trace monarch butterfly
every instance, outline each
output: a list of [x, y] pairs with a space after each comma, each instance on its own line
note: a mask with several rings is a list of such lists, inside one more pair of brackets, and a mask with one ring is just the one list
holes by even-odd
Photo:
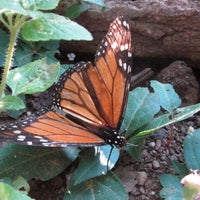
[[122, 146], [126, 144], [126, 139], [118, 133], [120, 127], [124, 116], [130, 84], [132, 51], [131, 42], [131, 35], [129, 25], [123, 16], [118, 16], [111, 24], [107, 33], [98, 46], [95, 58], [94, 65], [90, 62], [83, 62], [77, 63], [74, 67], [67, 70], [61, 77], [54, 87], [54, 92], [52, 96], [52, 106], [49, 108], [45, 108], [39, 111], [20, 122], [0, 126], [0, 139], [4, 141], [9, 141], [26, 145], [45, 146], [55, 146], [55, 147], [72, 145], [81, 146], [92, 146], [108, 144]]

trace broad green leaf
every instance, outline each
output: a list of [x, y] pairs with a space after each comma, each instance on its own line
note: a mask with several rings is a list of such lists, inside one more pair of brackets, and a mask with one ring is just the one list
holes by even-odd
[[154, 118], [151, 122], [144, 126], [140, 129], [138, 134], [136, 135], [139, 136], [144, 136], [149, 134], [157, 130], [170, 124], [172, 124], [186, 119], [193, 116], [196, 113], [200, 111], [200, 103], [194, 105], [180, 108], [176, 109], [173, 113], [169, 114], [171, 113], [164, 114], [160, 116]]
[[102, 199], [106, 200], [110, 199], [117, 200], [128, 200], [128, 195], [120, 181], [116, 176], [114, 173], [110, 172], [106, 175], [102, 175], [102, 176], [91, 179], [76, 186], [69, 188], [69, 190], [65, 193], [64, 200], [86, 199], [89, 200], [102, 200]]
[[56, 8], [59, 2], [59, 0], [22, 0], [24, 1], [18, 0], [7, 0], [5, 1], [1, 1], [0, 8], [0, 13], [11, 12], [17, 13], [23, 15], [29, 16], [35, 18], [35, 17], [39, 17], [43, 15], [43, 13], [38, 10], [50, 10]]
[[46, 13], [46, 14], [42, 16], [42, 17], [28, 22], [23, 26], [21, 34], [22, 34], [23, 38], [29, 41], [36, 41], [43, 40], [43, 41], [52, 39], [55, 40], [62, 40], [60, 39], [67, 40], [92, 40], [92, 37], [90, 33], [83, 27], [75, 22], [74, 22], [69, 19], [65, 18], [65, 17], [50, 13]]
[[153, 119], [154, 115], [158, 113], [160, 109], [159, 102], [156, 95], [154, 93], [150, 93], [148, 89], [146, 88], [136, 88], [136, 89], [130, 92], [129, 91], [128, 103], [122, 127], [123, 131], [125, 129], [127, 130], [126, 134], [126, 138], [136, 130], [140, 128], [144, 125], [146, 124]]
[[74, 19], [80, 16], [80, 14], [84, 12], [90, 8], [90, 4], [75, 4], [67, 8], [66, 15], [66, 17], [71, 18], [69, 19]]
[[29, 200], [33, 199], [29, 197], [21, 192], [16, 190], [11, 186], [5, 183], [1, 182], [0, 183], [0, 199], [3, 200]]
[[24, 7], [23, 8], [23, 4], [22, 2], [24, 1], [14, 0], [8, 0], [4, 1], [1, 1], [0, 6], [0, 13], [5, 13], [7, 11], [17, 13], [24, 15], [27, 15], [28, 13]]
[[42, 92], [44, 91], [52, 85], [56, 79], [59, 71], [59, 65], [58, 63], [48, 64], [46, 63], [46, 59], [41, 59], [25, 65], [19, 68], [14, 69], [10, 71], [7, 81], [7, 83], [11, 89], [13, 95], [19, 95], [20, 93], [31, 94], [38, 92]]
[[24, 109], [25, 107], [25, 105], [21, 98], [20, 98], [16, 96], [13, 96], [10, 95], [0, 98], [0, 111], [11, 110], [17, 110]]
[[[115, 148], [111, 151], [112, 147], [109, 145], [105, 145], [107, 146], [95, 147], [95, 149], [89, 148], [85, 149], [81, 152], [79, 156], [80, 158], [80, 163], [78, 167], [72, 176], [70, 180], [70, 187], [74, 185], [76, 185], [91, 178], [102, 175], [102, 174], [106, 174], [107, 170], [112, 169], [119, 157], [119, 150]], [[109, 157], [110, 154], [110, 159]]]
[[186, 163], [188, 169], [191, 169], [196, 170], [196, 169], [200, 170], [200, 129], [198, 129], [193, 132], [189, 134], [185, 137], [184, 144], [184, 155]]
[[183, 196], [183, 187], [181, 183], [180, 182], [180, 178], [179, 180], [176, 176], [169, 174], [164, 174], [159, 177], [159, 179], [163, 187], [163, 188], [160, 192], [160, 196], [165, 199], [168, 200], [180, 200], [184, 199]]
[[28, 146], [22, 145], [11, 144], [7, 144], [0, 149], [0, 178], [7, 177], [15, 178], [16, 177], [21, 176], [28, 180], [32, 178], [38, 178], [44, 181], [52, 178], [59, 174], [77, 158], [78, 152], [77, 148], [71, 148], [73, 147], [65, 148], [53, 148]]
[[170, 84], [164, 84], [157, 81], [151, 81], [151, 86], [154, 90], [154, 91], [159, 98], [160, 104], [161, 107], [170, 113], [172, 113], [174, 109], [178, 108], [181, 104], [181, 100], [178, 95], [174, 90], [172, 85]]
[[87, 2], [95, 4], [100, 6], [105, 7], [104, 1], [102, 0], [84, 0], [84, 2]]

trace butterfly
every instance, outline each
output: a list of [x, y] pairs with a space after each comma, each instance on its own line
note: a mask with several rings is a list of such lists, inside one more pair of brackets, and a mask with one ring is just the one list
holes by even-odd
[[130, 28], [128, 23], [123, 16], [119, 16], [111, 23], [107, 33], [98, 46], [95, 56], [94, 65], [90, 62], [80, 62], [62, 74], [59, 80], [54, 86], [52, 97], [52, 106], [49, 108], [46, 107], [28, 117], [20, 122], [12, 123], [0, 126], [0, 140], [13, 142], [21, 144], [39, 146], [59, 147], [70, 146], [96, 146], [108, 144], [112, 145], [123, 146], [126, 144], [126, 139], [118, 133], [125, 113], [130, 84], [131, 72], [132, 69], [131, 64], [132, 56], [131, 35]]

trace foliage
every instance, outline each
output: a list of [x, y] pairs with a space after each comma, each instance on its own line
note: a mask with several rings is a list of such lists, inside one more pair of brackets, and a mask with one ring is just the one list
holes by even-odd
[[[47, 1], [49, 0], [21, 1], [9, 0], [1, 3], [0, 6], [0, 20], [8, 30], [10, 34], [10, 40], [5, 32], [1, 31], [0, 36], [2, 37], [1, 44], [1, 52], [6, 53], [6, 58], [4, 62], [3, 54], [1, 54], [0, 59], [1, 64], [5, 64], [4, 72], [0, 86], [0, 111], [4, 110], [13, 109], [14, 105], [17, 110], [25, 107], [22, 102], [17, 107], [15, 102], [18, 96], [22, 92], [31, 94], [46, 90], [57, 78], [59, 67], [59, 63], [55, 64], [54, 55], [59, 43], [53, 42], [48, 42], [32, 43], [39, 41], [58, 40], [62, 39], [69, 40], [91, 40], [92, 38], [91, 34], [84, 28], [75, 22], [71, 21], [70, 19], [53, 13], [43, 12], [55, 8], [58, 4], [59, 0]], [[15, 56], [14, 54], [16, 43], [19, 38], [19, 31], [21, 44], [17, 50]], [[12, 95], [13, 97], [13, 101], [11, 96], [9, 98], [9, 106], [5, 101], [7, 95]], [[32, 60], [41, 59], [46, 55], [47, 60], [38, 60], [31, 63]], [[12, 94], [6, 89], [6, 83], [11, 88]], [[21, 67], [21, 69], [14, 69], [10, 70], [13, 65], [17, 67]], [[24, 81], [27, 83], [26, 88], [23, 87]], [[22, 84], [16, 84], [16, 79]], [[32, 41], [28, 45], [26, 41]], [[47, 80], [42, 80], [46, 76]], [[15, 75], [15, 77], [10, 75], [7, 74]], [[7, 44], [9, 45], [7, 50]], [[18, 89], [17, 93], [15, 89]]]
[[[182, 164], [178, 162], [173, 162], [174, 169], [175, 171], [178, 175], [167, 174], [163, 175], [160, 177], [160, 181], [163, 187], [164, 188], [160, 191], [160, 195], [162, 198], [169, 199], [187, 199], [185, 200], [194, 199], [199, 194], [200, 190], [200, 175], [196, 173], [195, 174], [195, 170], [200, 171], [200, 151], [199, 147], [200, 143], [200, 129], [196, 129], [196, 130], [186, 136], [184, 142], [184, 147], [183, 145], [184, 152], [185, 164]], [[189, 170], [192, 170], [192, 174], [188, 175], [186, 174], [189, 174]], [[169, 192], [169, 191], [171, 187], [171, 192]], [[182, 182], [184, 186], [181, 184]]]
[[[91, 35], [82, 27], [76, 23], [64, 17], [51, 13], [47, 13], [47, 11], [55, 8], [59, 1], [55, 0], [50, 1], [48, 0], [22, 1], [8, 0], [0, 3], [0, 20], [6, 26], [10, 33], [10, 39], [4, 31], [0, 31], [0, 51], [6, 54], [6, 60], [1, 54], [0, 57], [1, 66], [5, 64], [5, 69], [0, 88], [0, 110], [18, 110], [24, 108], [24, 94], [32, 94], [38, 92], [45, 91], [56, 80], [63, 69], [60, 70], [60, 65], [54, 57], [55, 52], [58, 47], [58, 40], [63, 39], [70, 40], [74, 39], [79, 40], [83, 39], [88, 40], [92, 39]], [[119, 155], [119, 149], [115, 148], [111, 151], [111, 147], [108, 145], [100, 147], [80, 149], [75, 147], [63, 148], [53, 148], [24, 146], [13, 144], [6, 144], [0, 150], [0, 199], [31, 199], [26, 195], [29, 190], [28, 180], [32, 178], [37, 178], [44, 181], [52, 178], [61, 173], [67, 167], [79, 156], [80, 161], [78, 166], [71, 177], [64, 199], [85, 199], [128, 199], [128, 195], [120, 181], [113, 172], [110, 171], [117, 163]], [[120, 131], [125, 134], [128, 143], [125, 149], [132, 157], [139, 159], [141, 150], [144, 144], [145, 137], [151, 133], [165, 126], [185, 119], [191, 116], [200, 110], [200, 104], [195, 105], [183, 108], [179, 108], [181, 101], [171, 85], [167, 84], [162, 84], [156, 81], [151, 81], [151, 90], [147, 88], [137, 88], [130, 92], [125, 117]], [[105, 6], [101, 0], [86, 0], [77, 5], [72, 5], [68, 8], [67, 13], [68, 17], [74, 18], [90, 7], [89, 3], [94, 2], [98, 5]], [[170, 187], [169, 180], [173, 180], [177, 190], [181, 191], [177, 195], [182, 196], [182, 190], [177, 178], [170, 175], [169, 179], [163, 177], [162, 184], [169, 188], [165, 192], [172, 191]], [[184, 167], [174, 161], [174, 165], [179, 172], [183, 174]], [[198, 166], [196, 162], [191, 161], [187, 158], [188, 162], [194, 167]], [[21, 187], [26, 188], [26, 194], [20, 191]], [[189, 151], [193, 156], [197, 149], [193, 151]], [[9, 85], [10, 91], [6, 89], [5, 85]], [[18, 45], [16, 51], [15, 48], [16, 41]], [[191, 146], [186, 144], [187, 150]], [[14, 65], [16, 69], [11, 69]]]

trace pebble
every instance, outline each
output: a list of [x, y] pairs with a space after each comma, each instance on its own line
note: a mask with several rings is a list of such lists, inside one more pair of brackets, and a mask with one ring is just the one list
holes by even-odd
[[150, 147], [154, 148], [156, 144], [154, 143], [156, 142], [150, 142], [149, 145]]
[[142, 159], [143, 158], [147, 157], [148, 154], [148, 150], [147, 149], [143, 149], [141, 155]]
[[136, 178], [138, 185], [142, 185], [140, 186], [144, 185], [145, 181], [146, 183], [147, 177], [148, 177], [146, 172], [144, 171], [139, 171], [135, 173], [136, 177]]
[[158, 169], [160, 167], [160, 163], [156, 160], [153, 160], [152, 165], [153, 163], [153, 168], [156, 169]]
[[160, 147], [162, 146], [162, 141], [161, 140], [157, 140], [156, 143], [155, 149], [157, 150], [161, 148]]

